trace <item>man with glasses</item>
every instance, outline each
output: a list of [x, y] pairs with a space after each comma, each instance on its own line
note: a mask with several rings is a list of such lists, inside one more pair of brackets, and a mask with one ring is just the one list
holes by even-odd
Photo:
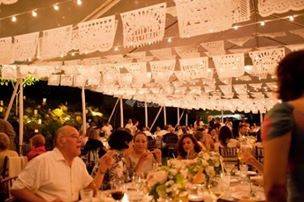
[[88, 173], [84, 162], [79, 158], [81, 146], [81, 141], [79, 133], [74, 127], [67, 125], [57, 129], [55, 140], [55, 148], [51, 151], [45, 153], [30, 161], [24, 170], [19, 175], [12, 188], [12, 193], [15, 197], [24, 201], [33, 201], [37, 202], [42, 201], [75, 201], [79, 200], [79, 191], [85, 188], [91, 188], [96, 191], [95, 181], [104, 176], [100, 176], [103, 171], [107, 169], [107, 165], [101, 165], [99, 169], [102, 170], [96, 176], [94, 180]]

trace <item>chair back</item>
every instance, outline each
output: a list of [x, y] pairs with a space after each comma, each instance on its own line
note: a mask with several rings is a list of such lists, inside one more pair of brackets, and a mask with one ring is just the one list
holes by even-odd
[[223, 161], [225, 162], [229, 162], [234, 163], [238, 165], [239, 164], [238, 153], [237, 154], [238, 150], [237, 147], [219, 147], [219, 152], [222, 157], [223, 157]]
[[260, 163], [263, 163], [264, 157], [264, 151], [263, 147], [259, 146], [255, 146], [255, 156]]

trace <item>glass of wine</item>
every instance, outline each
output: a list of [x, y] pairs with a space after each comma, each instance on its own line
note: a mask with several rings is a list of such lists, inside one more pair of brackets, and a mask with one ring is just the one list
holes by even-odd
[[125, 191], [124, 189], [124, 185], [122, 181], [120, 180], [113, 180], [111, 184], [111, 197], [116, 201], [121, 201], [121, 200], [124, 196]]

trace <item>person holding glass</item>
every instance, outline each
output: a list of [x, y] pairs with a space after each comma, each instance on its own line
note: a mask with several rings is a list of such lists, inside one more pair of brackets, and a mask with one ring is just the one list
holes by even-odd
[[146, 174], [153, 169], [153, 164], [160, 164], [161, 162], [161, 151], [158, 149], [154, 149], [152, 152], [148, 151], [148, 140], [146, 135], [142, 132], [137, 132], [133, 137], [133, 148], [128, 155], [131, 165], [136, 174]]
[[282, 102], [274, 106], [267, 114], [264, 119], [262, 130], [262, 135], [264, 150], [264, 188], [266, 197], [268, 202], [277, 201], [283, 202], [286, 201], [292, 202], [297, 201], [304, 201], [304, 134], [304, 61], [304, 50], [296, 52], [293, 52], [289, 54], [280, 62], [276, 71], [278, 79], [278, 96]]

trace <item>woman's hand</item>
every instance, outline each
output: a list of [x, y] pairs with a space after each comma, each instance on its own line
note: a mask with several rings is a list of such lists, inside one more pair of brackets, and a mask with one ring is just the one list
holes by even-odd
[[155, 160], [159, 163], [161, 163], [162, 155], [161, 150], [159, 149], [155, 149], [151, 152], [155, 158]]

